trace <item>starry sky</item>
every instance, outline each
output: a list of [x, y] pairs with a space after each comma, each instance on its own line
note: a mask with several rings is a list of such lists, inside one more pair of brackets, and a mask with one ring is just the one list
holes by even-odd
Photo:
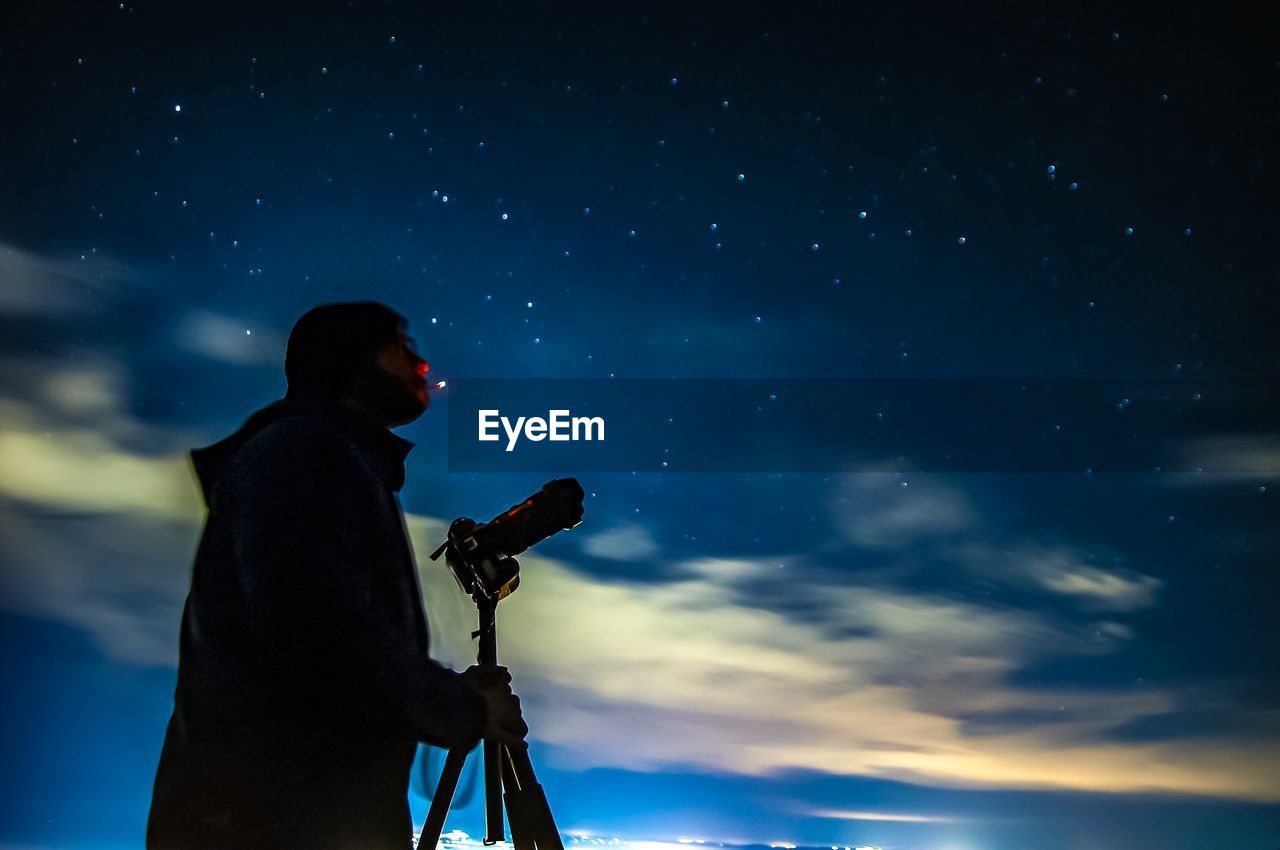
[[[499, 610], [500, 647], [531, 725], [531, 752], [562, 830], [620, 839], [948, 850], [1229, 847], [1273, 850], [1280, 842], [1280, 634], [1275, 620], [1278, 499], [1276, 151], [1280, 149], [1280, 49], [1272, 32], [1215, 4], [1166, 8], [1159, 14], [1036, 12], [1019, 3], [941, 10], [794, 4], [304, 4], [167, 4], [125, 1], [7, 7], [0, 40], [0, 446], [0, 848], [139, 847], [174, 682], [178, 620], [203, 512], [185, 452], [219, 439], [283, 391], [283, 340], [303, 310], [332, 300], [379, 299], [405, 314], [432, 371], [463, 389], [469, 379], [571, 379], [595, 386], [628, 379], [872, 380], [948, 388], [969, 380], [1054, 380], [1109, 387], [1107, 415], [1125, 424], [1153, 409], [1126, 381], [1215, 405], [1210, 429], [1126, 427], [1133, 466], [978, 465], [955, 472], [891, 462], [844, 469], [839, 458], [776, 470], [744, 458], [701, 473], [562, 461], [588, 490], [585, 523], [523, 556], [522, 589]], [[428, 554], [455, 515], [487, 520], [550, 477], [526, 466], [471, 473], [457, 467], [447, 392], [401, 435], [415, 442], [402, 499], [421, 569], [435, 656], [459, 669], [470, 662], [471, 604]], [[916, 437], [962, 450], [965, 422], [1002, 420], [954, 390], [911, 419]], [[815, 445], [818, 424], [793, 416], [769, 434], [776, 447]], [[410, 796], [419, 823], [439, 754], [423, 751]], [[465, 790], [449, 826], [481, 834], [481, 807]], [[718, 411], [689, 402], [684, 422], [702, 435]], [[1067, 405], [1052, 422], [1069, 434], [1087, 415]], [[852, 416], [849, 398], [835, 393], [831, 417]]]

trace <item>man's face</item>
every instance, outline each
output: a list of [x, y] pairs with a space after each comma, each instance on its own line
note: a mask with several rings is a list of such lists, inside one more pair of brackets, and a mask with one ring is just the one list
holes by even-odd
[[374, 405], [385, 420], [388, 427], [396, 427], [416, 420], [428, 409], [430, 402], [427, 386], [427, 364], [417, 353], [416, 342], [402, 330], [394, 341], [388, 343], [379, 350], [375, 363], [378, 373], [378, 379], [374, 388], [375, 394]]

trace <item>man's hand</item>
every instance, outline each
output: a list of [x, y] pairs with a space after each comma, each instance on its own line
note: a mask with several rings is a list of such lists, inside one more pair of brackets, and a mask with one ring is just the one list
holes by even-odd
[[525, 737], [528, 733], [528, 728], [522, 717], [518, 697], [513, 694], [511, 687], [511, 677], [507, 668], [494, 665], [473, 665], [461, 674], [465, 681], [481, 693], [486, 703], [488, 721], [482, 737], [515, 747], [526, 747]]

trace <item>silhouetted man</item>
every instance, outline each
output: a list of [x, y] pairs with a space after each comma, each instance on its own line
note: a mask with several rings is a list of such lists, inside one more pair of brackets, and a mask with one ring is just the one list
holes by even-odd
[[520, 746], [527, 731], [504, 668], [472, 668], [460, 675], [430, 660], [421, 592], [397, 494], [404, 481], [404, 458], [413, 445], [387, 430], [419, 418], [429, 406], [424, 362], [418, 355], [403, 318], [383, 305], [368, 302], [318, 306], [299, 319], [289, 338], [285, 367], [289, 387], [285, 398], [254, 414], [236, 434], [191, 454], [209, 511], [182, 620], [177, 691], [154, 788], [147, 838], [148, 848], [277, 848], [406, 849], [412, 841], [406, 788], [417, 743], [470, 750], [482, 736]]

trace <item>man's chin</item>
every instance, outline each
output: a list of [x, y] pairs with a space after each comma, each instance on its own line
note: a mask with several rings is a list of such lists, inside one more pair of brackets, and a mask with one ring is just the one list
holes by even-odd
[[430, 406], [430, 399], [426, 397], [424, 392], [424, 397], [415, 400], [415, 402], [411, 407], [407, 407], [405, 412], [411, 417], [409, 421], [415, 420], [424, 415]]
[[382, 380], [373, 383], [368, 389], [368, 405], [371, 409], [381, 411], [382, 417], [389, 427], [397, 427], [411, 423], [423, 415], [430, 405], [430, 399], [425, 383], [396, 381], [391, 380], [389, 376], [379, 376]]

